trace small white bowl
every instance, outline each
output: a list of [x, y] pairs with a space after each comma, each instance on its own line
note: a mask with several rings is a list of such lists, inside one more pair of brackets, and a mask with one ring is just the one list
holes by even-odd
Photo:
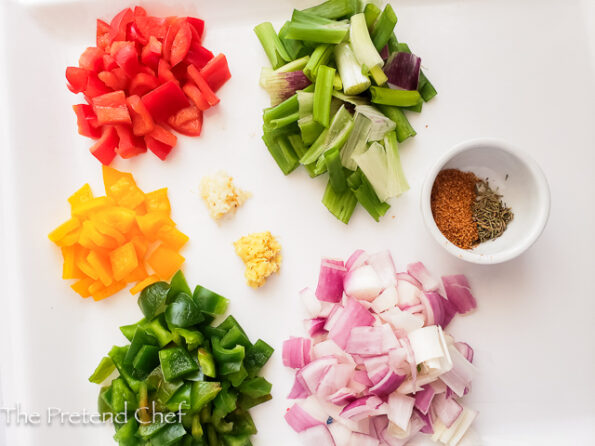
[[[509, 144], [496, 139], [480, 138], [458, 144], [442, 156], [428, 173], [423, 185], [421, 195], [421, 209], [426, 226], [436, 241], [450, 253], [460, 259], [476, 264], [496, 264], [515, 258], [526, 250], [538, 239], [548, 220], [550, 209], [550, 193], [547, 181], [542, 171], [533, 159]], [[434, 220], [431, 209], [431, 192], [436, 177], [442, 169], [454, 168], [475, 173], [481, 179], [489, 178], [489, 185], [503, 195], [503, 200], [512, 210], [514, 217], [502, 235], [497, 239], [484, 242], [469, 250], [461, 249], [449, 241], [438, 228]]]

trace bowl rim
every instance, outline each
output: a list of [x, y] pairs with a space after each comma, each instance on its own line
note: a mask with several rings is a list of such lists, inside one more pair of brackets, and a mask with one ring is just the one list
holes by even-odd
[[[491, 137], [480, 137], [463, 141], [452, 147], [439, 158], [427, 173], [421, 191], [421, 212], [426, 227], [438, 244], [453, 256], [468, 262], [478, 264], [496, 264], [508, 261], [520, 255], [533, 245], [542, 233], [549, 219], [551, 203], [550, 189], [546, 178], [542, 170], [534, 159], [514, 145], [500, 139]], [[448, 240], [437, 227], [432, 214], [430, 200], [431, 192], [436, 176], [451, 159], [463, 152], [481, 146], [490, 146], [501, 150], [509, 154], [527, 167], [536, 184], [540, 200], [544, 204], [538, 208], [537, 222], [520, 244], [491, 255], [478, 254], [458, 247]]]

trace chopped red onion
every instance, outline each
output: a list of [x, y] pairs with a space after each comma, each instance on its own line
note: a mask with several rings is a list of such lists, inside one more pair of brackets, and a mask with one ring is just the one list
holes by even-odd
[[464, 275], [453, 275], [451, 276], [443, 276], [442, 279], [447, 298], [452, 304], [458, 313], [464, 314], [476, 308], [477, 304], [475, 299], [471, 293], [468, 281]]
[[422, 414], [426, 415], [428, 412], [433, 399], [436, 393], [434, 388], [430, 385], [425, 385], [422, 390], [416, 393], [415, 398], [415, 406]]
[[421, 59], [413, 54], [402, 52], [398, 52], [392, 54], [388, 59], [383, 69], [388, 79], [389, 84], [391, 87], [406, 90], [417, 90], [418, 86], [421, 66]]
[[343, 284], [347, 270], [344, 266], [342, 261], [339, 261], [331, 259], [323, 259], [321, 263], [319, 279], [315, 295], [319, 300], [329, 302], [340, 302], [343, 294]]
[[326, 425], [321, 424], [299, 433], [302, 444], [306, 445], [327, 446], [336, 446], [334, 441]]
[[290, 426], [297, 432], [302, 432], [311, 428], [323, 424], [314, 418], [308, 413], [299, 405], [296, 403], [287, 411], [285, 415], [285, 419]]
[[368, 256], [362, 249], [358, 249], [351, 255], [345, 264], [346, 270], [350, 271], [358, 268], [366, 263]]
[[340, 415], [355, 421], [363, 420], [371, 416], [379, 415], [380, 414], [378, 410], [383, 403], [381, 399], [373, 395], [369, 395], [357, 399], [349, 404], [342, 410]]
[[390, 251], [386, 250], [370, 255], [367, 262], [373, 267], [380, 279], [382, 288], [386, 288], [390, 286], [394, 286], [397, 284], [396, 273], [397, 275], [395, 264]]
[[438, 290], [440, 286], [440, 282], [436, 278], [431, 275], [425, 266], [422, 262], [410, 263], [412, 264], [407, 265], [407, 272], [413, 277], [421, 284], [424, 291], [433, 291]]
[[327, 321], [327, 319], [326, 318], [318, 317], [320, 318], [315, 318], [310, 320], [310, 324], [309, 333], [312, 337], [326, 332], [325, 328], [324, 328]]
[[345, 308], [341, 312], [335, 324], [329, 329], [329, 338], [334, 340], [340, 348], [345, 348], [352, 329], [358, 326], [369, 326], [374, 322], [374, 318], [370, 312], [358, 302], [354, 299], [348, 299]]
[[473, 362], [474, 355], [474, 351], [467, 343], [463, 342], [455, 342], [454, 346], [455, 346], [460, 353], [471, 363]]
[[390, 421], [403, 430], [407, 430], [412, 413], [415, 401], [414, 398], [403, 395], [397, 392], [394, 392], [389, 396], [388, 403], [389, 408], [388, 413], [388, 417]]
[[379, 446], [379, 440], [369, 435], [364, 434], [355, 432], [351, 436], [349, 446]]
[[377, 297], [383, 289], [382, 282], [375, 269], [370, 265], [363, 265], [356, 269], [352, 269], [346, 274], [344, 284], [344, 290], [347, 295], [358, 300], [366, 300], [370, 301]]
[[288, 399], [301, 399], [306, 398], [311, 394], [308, 390], [296, 376], [293, 387], [292, 388], [289, 395], [288, 394]]
[[385, 397], [393, 392], [402, 384], [406, 377], [405, 375], [400, 375], [389, 369], [388, 368], [385, 375], [379, 382], [369, 389], [370, 393], [381, 397]]
[[446, 427], [451, 427], [452, 425], [460, 415], [463, 409], [461, 405], [456, 401], [452, 398], [447, 398], [445, 394], [440, 394], [435, 397], [434, 402], [432, 406], [435, 411], [437, 417], [443, 422]]
[[310, 355], [311, 343], [310, 339], [294, 337], [284, 341], [282, 354], [283, 364], [287, 367], [296, 369], [300, 369], [306, 365], [311, 361]]
[[434, 433], [435, 438], [453, 445], [460, 440], [477, 414], [461, 406], [457, 398], [468, 392], [475, 373], [472, 348], [466, 343], [453, 341], [442, 332], [456, 313], [470, 311], [476, 304], [465, 276], [445, 276], [443, 280], [448, 300], [438, 293], [440, 285], [420, 262], [410, 264], [407, 272], [397, 273], [390, 253], [386, 251], [370, 255], [358, 249], [345, 264], [340, 260], [322, 259], [316, 295], [306, 288], [300, 294], [311, 316], [305, 323], [311, 338], [291, 338], [283, 343], [283, 364], [298, 370], [289, 398], [302, 400], [286, 414], [286, 418], [307, 445], [326, 446], [404, 446], [417, 432]]

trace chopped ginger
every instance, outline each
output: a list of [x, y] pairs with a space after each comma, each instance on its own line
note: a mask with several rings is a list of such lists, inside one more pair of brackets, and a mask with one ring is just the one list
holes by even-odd
[[244, 262], [246, 266], [245, 275], [248, 285], [255, 288], [259, 287], [265, 284], [267, 278], [272, 274], [279, 271], [282, 259], [281, 254], [281, 245], [269, 231], [250, 234], [241, 238], [234, 243], [235, 250], [237, 254]]
[[234, 214], [238, 207], [242, 205], [250, 195], [250, 194], [236, 187], [233, 183], [233, 178], [221, 170], [214, 175], [205, 177], [201, 180], [200, 187], [201, 196], [205, 202], [212, 218], [217, 221], [226, 215], [230, 215]]

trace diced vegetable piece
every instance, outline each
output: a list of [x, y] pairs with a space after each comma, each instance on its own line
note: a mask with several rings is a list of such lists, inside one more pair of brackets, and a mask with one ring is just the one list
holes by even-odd
[[131, 120], [126, 103], [126, 97], [124, 91], [121, 90], [94, 97], [92, 101], [93, 103], [93, 110], [97, 117], [97, 121], [98, 125], [112, 124], [116, 124], [120, 123], [125, 124], [130, 124]]
[[290, 57], [270, 22], [265, 22], [258, 25], [253, 29], [258, 38], [273, 68], [276, 69], [282, 66], [287, 62], [292, 61]]
[[148, 257], [147, 262], [159, 277], [163, 279], [169, 279], [182, 265], [185, 259], [178, 252], [163, 245], [161, 245]]
[[142, 97], [142, 101], [146, 108], [154, 119], [160, 121], [165, 121], [171, 116], [181, 109], [189, 106], [189, 102], [180, 87], [174, 81], [168, 81], [150, 92], [146, 94]]
[[371, 34], [371, 38], [376, 49], [379, 53], [384, 48], [393, 32], [394, 28], [397, 23], [397, 16], [389, 2], [385, 7], [374, 26]]
[[330, 119], [330, 109], [333, 86], [333, 81], [335, 73], [335, 69], [323, 65], [319, 67], [315, 85], [313, 108], [313, 119], [321, 124], [325, 127], [329, 127]]
[[322, 202], [327, 208], [337, 219], [346, 224], [348, 223], [358, 201], [352, 191], [349, 189], [340, 194], [336, 193], [329, 180], [323, 197]]

